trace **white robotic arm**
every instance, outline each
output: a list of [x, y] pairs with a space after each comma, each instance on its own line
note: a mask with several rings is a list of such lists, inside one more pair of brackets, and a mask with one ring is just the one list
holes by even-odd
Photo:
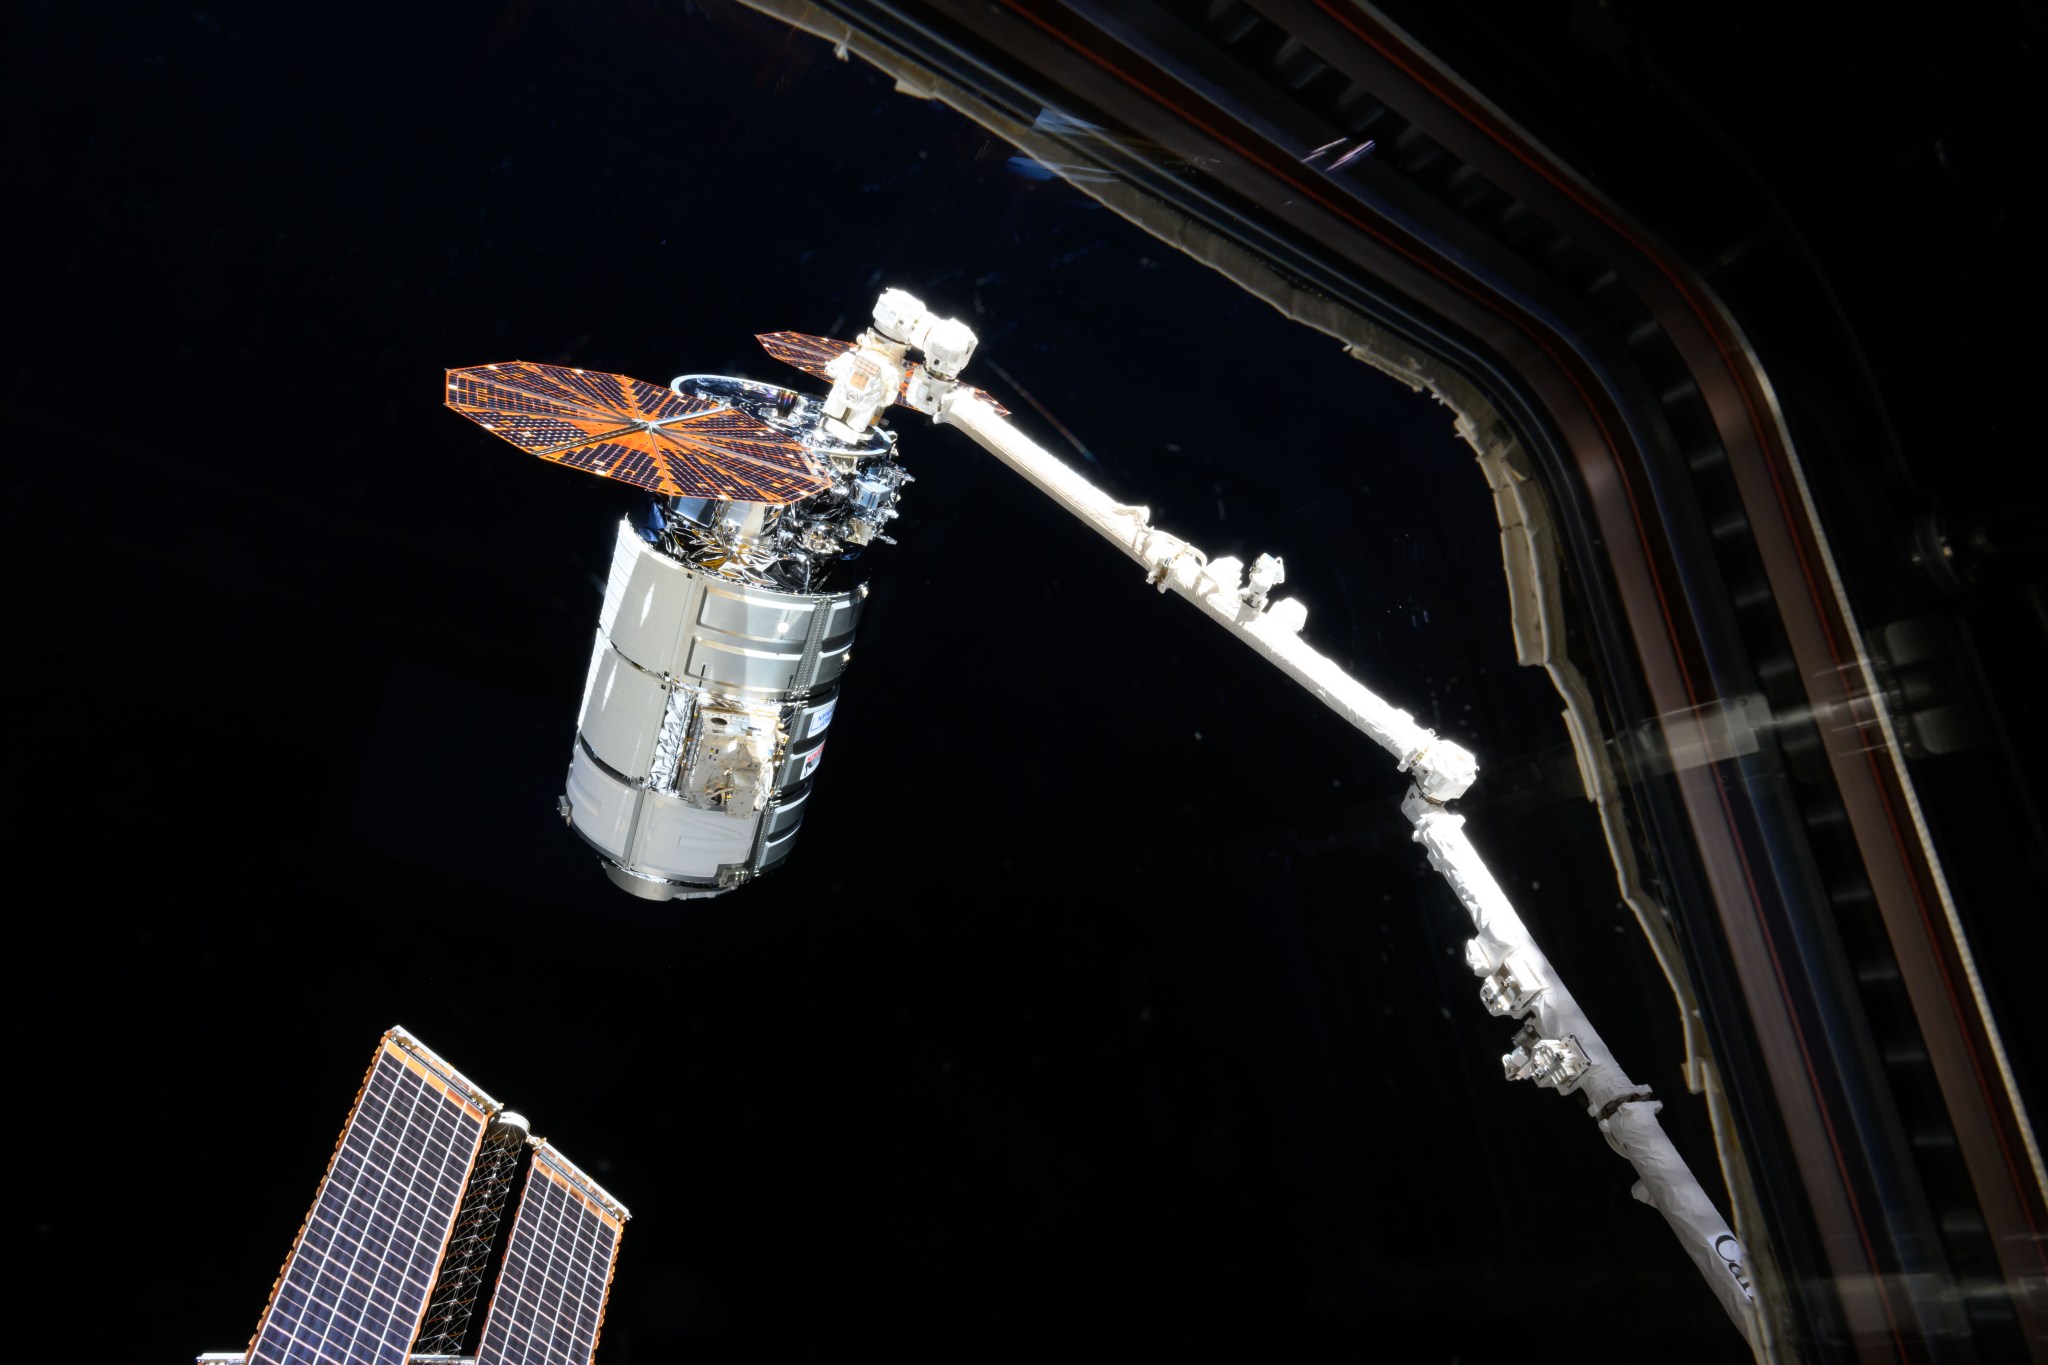
[[1481, 981], [1480, 999], [1491, 1013], [1524, 1021], [1503, 1059], [1506, 1078], [1586, 1096], [1587, 1109], [1611, 1147], [1630, 1162], [1639, 1176], [1633, 1193], [1661, 1213], [1753, 1349], [1757, 1308], [1743, 1248], [1655, 1119], [1660, 1104], [1626, 1075], [1539, 948], [1462, 828], [1465, 819], [1444, 808], [1477, 778], [1473, 754], [1421, 726], [1300, 639], [1307, 611], [1298, 601], [1271, 597], [1285, 573], [1279, 558], [1261, 554], [1247, 575], [1238, 560], [1210, 558], [1185, 540], [1150, 525], [1148, 509], [1118, 503], [1018, 430], [957, 376], [972, 355], [976, 337], [961, 322], [932, 315], [916, 297], [891, 288], [882, 295], [845, 371], [837, 373], [827, 412], [867, 413], [871, 425], [894, 392], [871, 410], [862, 406], [874, 381], [862, 379], [864, 362], [902, 386], [903, 401], [967, 435], [1145, 567], [1148, 583], [1184, 597], [1393, 755], [1413, 783], [1401, 807], [1434, 868], [1443, 876], [1471, 917], [1476, 933], [1467, 948], [1467, 961]]
[[956, 380], [977, 345], [975, 334], [961, 322], [930, 313], [919, 299], [903, 290], [889, 289], [880, 296], [874, 309], [873, 324], [856, 338], [853, 349], [835, 358], [825, 369], [834, 384], [824, 403], [827, 430], [844, 440], [856, 440], [878, 422], [890, 403], [899, 401], [935, 417], [940, 415], [943, 403], [965, 390]]

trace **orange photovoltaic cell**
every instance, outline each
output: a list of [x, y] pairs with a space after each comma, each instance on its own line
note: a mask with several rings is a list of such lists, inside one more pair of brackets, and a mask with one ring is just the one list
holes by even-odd
[[[825, 370], [832, 360], [855, 348], [851, 342], [793, 332], [758, 334], [757, 339], [772, 357], [819, 378], [826, 378]], [[968, 386], [970, 392], [978, 396], [1000, 416], [1010, 416], [1010, 411], [985, 391]], [[903, 397], [915, 368], [914, 364], [907, 373], [896, 400], [898, 405], [909, 406]]]
[[758, 334], [757, 339], [773, 358], [819, 378], [825, 378], [826, 366], [834, 359], [854, 348], [851, 342], [793, 332]]
[[826, 489], [832, 480], [822, 463], [794, 438], [729, 407], [622, 375], [526, 362], [509, 362], [447, 371], [446, 405], [516, 446], [543, 459], [617, 479], [662, 495], [777, 504], [791, 503]]

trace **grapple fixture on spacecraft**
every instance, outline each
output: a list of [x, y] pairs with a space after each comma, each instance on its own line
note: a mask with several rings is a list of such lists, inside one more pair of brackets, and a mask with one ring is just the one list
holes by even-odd
[[572, 829], [599, 852], [608, 877], [634, 895], [660, 900], [721, 894], [780, 864], [792, 847], [833, 720], [867, 583], [860, 553], [885, 535], [908, 475], [896, 461], [896, 436], [878, 425], [890, 404], [926, 405], [934, 389], [946, 390], [975, 345], [971, 330], [927, 315], [915, 299], [891, 290], [901, 305], [877, 309], [876, 324], [853, 343], [784, 332], [758, 338], [771, 355], [834, 384], [823, 398], [736, 377], [685, 374], [664, 387], [612, 373], [514, 361], [448, 371], [446, 404], [529, 454], [647, 490], [654, 500], [643, 516], [620, 521], [560, 811]]

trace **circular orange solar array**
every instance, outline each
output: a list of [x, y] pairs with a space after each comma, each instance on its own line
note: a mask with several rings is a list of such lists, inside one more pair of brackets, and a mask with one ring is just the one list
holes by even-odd
[[829, 487], [831, 479], [823, 464], [796, 439], [729, 407], [618, 374], [526, 362], [507, 362], [448, 371], [446, 405], [528, 453], [665, 495], [773, 504], [793, 503]]

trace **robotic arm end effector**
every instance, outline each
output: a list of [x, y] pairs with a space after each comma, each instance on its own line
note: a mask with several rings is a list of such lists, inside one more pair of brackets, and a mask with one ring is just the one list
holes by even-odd
[[884, 291], [875, 304], [872, 332], [884, 340], [922, 353], [924, 368], [937, 379], [954, 380], [972, 357], [978, 340], [972, 330], [956, 319], [942, 317], [928, 310], [922, 301], [906, 291], [892, 288]]
[[937, 416], [943, 399], [955, 389], [957, 375], [973, 355], [978, 340], [972, 330], [959, 320], [941, 317], [929, 311], [920, 299], [902, 289], [885, 289], [874, 306], [872, 326], [862, 332], [853, 349], [834, 360], [825, 372], [834, 385], [824, 404], [830, 432], [844, 439], [858, 438], [876, 424], [893, 401]]

